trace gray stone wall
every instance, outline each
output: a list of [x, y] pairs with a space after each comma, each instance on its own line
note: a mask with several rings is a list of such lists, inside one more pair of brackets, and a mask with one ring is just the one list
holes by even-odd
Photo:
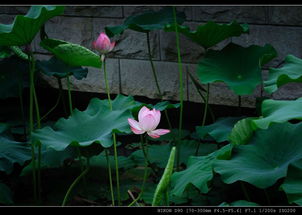
[[[200, 6], [178, 6], [177, 10], [184, 11], [187, 17], [185, 24], [193, 29], [198, 25], [211, 20], [221, 23], [227, 23], [236, 19], [239, 23], [247, 23], [250, 27], [250, 33], [239, 37], [234, 37], [218, 44], [215, 48], [220, 49], [231, 41], [244, 46], [253, 45], [263, 45], [267, 43], [271, 44], [278, 52], [278, 57], [264, 68], [263, 75], [265, 79], [269, 67], [279, 66], [286, 55], [291, 54], [301, 58], [302, 54], [302, 6]], [[108, 56], [107, 67], [110, 88], [112, 93], [119, 93], [144, 96], [151, 98], [158, 98], [156, 89], [152, 74], [150, 62], [148, 61], [146, 35], [142, 33], [126, 30], [122, 36], [115, 38], [117, 45], [113, 52]], [[121, 24], [126, 17], [148, 9], [159, 10], [162, 6], [117, 6], [66, 6], [64, 14], [48, 21], [46, 25], [46, 31], [50, 38], [61, 39], [82, 45], [90, 49], [92, 43], [104, 29], [105, 26]], [[159, 83], [165, 99], [179, 101], [179, 83], [175, 34], [161, 31], [153, 31], [151, 35], [151, 47], [156, 70], [158, 74]], [[200, 103], [201, 99], [189, 78], [187, 72], [194, 73], [199, 59], [204, 55], [204, 50], [180, 34], [181, 44], [181, 54], [183, 63], [185, 96], [185, 100]], [[72, 79], [72, 89], [76, 91], [97, 92], [105, 92], [103, 73], [97, 69], [89, 68], [88, 77], [80, 81]], [[210, 104], [237, 106], [239, 98], [222, 83], [211, 84]], [[302, 96], [302, 88], [300, 84], [287, 84], [270, 97], [277, 99], [292, 99]], [[25, 14], [29, 7], [0, 6], [0, 23], [11, 23], [16, 14]], [[249, 107], [254, 107], [256, 98], [261, 93], [258, 87], [252, 96], [242, 96], [242, 106]], [[36, 56], [41, 59], [47, 59], [51, 56], [39, 46], [39, 36], [33, 43]], [[51, 87], [58, 87], [55, 79], [42, 75], [41, 78]]]

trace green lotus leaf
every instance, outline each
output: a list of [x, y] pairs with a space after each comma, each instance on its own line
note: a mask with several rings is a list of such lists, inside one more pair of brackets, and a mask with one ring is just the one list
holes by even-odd
[[13, 54], [11, 50], [8, 46], [0, 46], [0, 59], [9, 57], [13, 55]]
[[[196, 30], [192, 31], [190, 30], [188, 26], [185, 26], [177, 25], [178, 32], [182, 33], [184, 35], [190, 39], [194, 42], [202, 46], [207, 49], [230, 37], [239, 36], [244, 33], [248, 33], [249, 32], [249, 28], [247, 24], [239, 24], [235, 21], [232, 22], [228, 24], [218, 24], [212, 21], [210, 21], [205, 24], [199, 25]], [[175, 24], [170, 24], [172, 25], [166, 25], [164, 29], [167, 32], [175, 32]]]
[[83, 147], [92, 145], [94, 143], [99, 143], [105, 148], [109, 147], [113, 144], [112, 137], [112, 133], [131, 133], [131, 131], [127, 119], [132, 118], [131, 109], [128, 105], [136, 102], [130, 97], [119, 95], [112, 101], [113, 110], [111, 111], [108, 104], [108, 100], [102, 100], [95, 98], [91, 99], [90, 103], [85, 111], [74, 110], [72, 115], [68, 119], [62, 118], [55, 123], [53, 127], [48, 126], [37, 130], [32, 133], [32, 137], [40, 141], [44, 145], [58, 151], [61, 151], [65, 149], [70, 145], [75, 146], [81, 146]]
[[12, 192], [8, 186], [0, 182], [0, 204], [7, 205], [11, 205], [13, 204], [13, 200], [12, 196], [13, 198]]
[[230, 156], [230, 152], [232, 149], [231, 143], [217, 150], [206, 156], [197, 156], [199, 157], [193, 156], [189, 157], [187, 165], [187, 169], [182, 171], [173, 173], [171, 181], [172, 187], [171, 193], [176, 196], [181, 197], [186, 190], [192, 185], [199, 189], [201, 193], [207, 193], [210, 189], [209, 184], [213, 177], [213, 164], [216, 159], [228, 159]]
[[13, 170], [14, 164], [17, 163], [21, 165], [22, 165], [27, 161], [31, 159], [31, 152], [30, 148], [26, 143], [18, 142], [17, 142], [6, 136], [2, 135], [1, 137], [0, 135], [0, 171], [10, 174]]
[[37, 60], [36, 65], [43, 73], [49, 76], [53, 76], [59, 78], [64, 78], [70, 75], [72, 75], [78, 80], [80, 80], [86, 77], [88, 72], [88, 69], [86, 68], [71, 66], [66, 64], [62, 61], [55, 57], [52, 57], [51, 59], [47, 61], [43, 61]]
[[[179, 129], [172, 129], [168, 134], [160, 136], [160, 137], [155, 139], [150, 137], [148, 137], [148, 139], [154, 141], [158, 142], [159, 140], [159, 142], [166, 141], [171, 141], [175, 140], [176, 136], [178, 138], [179, 133]], [[181, 132], [181, 139], [184, 139], [190, 135], [190, 131], [188, 130], [182, 129]], [[163, 113], [161, 117], [164, 117]]]
[[168, 161], [166, 167], [162, 176], [156, 188], [153, 199], [152, 204], [152, 206], [156, 206], [160, 205], [163, 199], [163, 197], [168, 191], [170, 183], [172, 172], [173, 174], [175, 156], [176, 152], [176, 146], [172, 147]]
[[[164, 8], [159, 11], [148, 11], [128, 17], [124, 22], [122, 25], [114, 26], [106, 26], [105, 29], [106, 34], [110, 37], [121, 34], [125, 31], [123, 30], [129, 29], [140, 32], [144, 32], [145, 33], [153, 30], [157, 30], [162, 29], [168, 24], [174, 23], [173, 11], [172, 7], [168, 7]], [[182, 24], [185, 20], [185, 14], [182, 12], [178, 12], [177, 11], [176, 16], [177, 23]]]
[[177, 103], [173, 104], [168, 101], [162, 101], [164, 102], [160, 102], [150, 108], [154, 108], [154, 109], [162, 111], [165, 110], [169, 109], [178, 108], [180, 107], [180, 103]]
[[[148, 146], [148, 157], [150, 162], [156, 164], [159, 168], [164, 168], [167, 163], [171, 149], [172, 148], [170, 144], [164, 144], [160, 145], [152, 145]], [[192, 140], [182, 140], [179, 146], [180, 156], [180, 164], [186, 164], [187, 166], [188, 158], [193, 155], [194, 155], [197, 147], [200, 143], [196, 141]], [[207, 155], [211, 153], [217, 149], [217, 146], [214, 144], [202, 144], [199, 151], [198, 150], [198, 155]], [[130, 157], [134, 162], [139, 164], [142, 165], [144, 164], [144, 156], [142, 150], [137, 150], [130, 155]]]
[[[93, 168], [99, 169], [100, 167], [103, 168], [107, 169], [107, 160], [104, 152], [103, 152], [98, 155], [94, 156], [90, 158], [90, 166]], [[123, 156], [118, 156], [118, 168], [121, 169], [129, 169], [134, 167], [135, 165], [135, 164], [131, 158]], [[114, 156], [111, 156], [110, 154], [109, 159], [110, 165], [113, 171], [114, 169], [115, 171], [115, 163]]]
[[80, 66], [86, 66], [98, 68], [101, 68], [102, 64], [100, 58], [100, 56], [88, 49], [80, 45], [67, 42], [62, 40], [52, 39], [45, 39], [40, 42], [41, 47], [42, 47], [47, 50], [53, 54], [59, 59], [71, 66], [77, 67]]
[[302, 71], [301, 73], [302, 67], [302, 59], [296, 57], [292, 55], [288, 55], [285, 59], [285, 63], [282, 68], [270, 68], [269, 71], [269, 75], [268, 79], [264, 82], [264, 88], [266, 92], [271, 93], [275, 92], [279, 87], [288, 83], [295, 82], [302, 82]]
[[301, 184], [302, 176], [302, 160], [300, 160], [290, 165], [288, 172], [288, 174], [284, 182], [280, 187], [280, 189], [284, 191], [286, 193], [288, 200], [288, 201], [290, 204], [294, 203], [298, 205], [302, 206], [302, 182]]
[[222, 142], [227, 141], [230, 134], [235, 124], [236, 123], [241, 119], [244, 117], [224, 117], [226, 118], [221, 118], [219, 119], [214, 123], [210, 125], [204, 126], [196, 126], [196, 134], [200, 139], [204, 139], [208, 134], [210, 136], [218, 142]]
[[26, 15], [17, 15], [14, 20], [13, 24], [0, 24], [0, 45], [9, 46], [19, 46], [26, 45], [30, 44], [45, 22], [53, 17], [60, 15], [64, 12], [64, 6], [32, 6]]
[[238, 145], [247, 144], [252, 136], [253, 136], [254, 130], [252, 126], [252, 120], [257, 118], [255, 117], [249, 117], [240, 120], [235, 124], [231, 132], [230, 133], [228, 138], [231, 143], [235, 145]]
[[298, 98], [300, 99], [292, 100], [293, 101], [285, 100], [276, 100], [268, 99], [264, 101], [263, 102], [261, 107], [262, 111], [262, 117], [258, 119], [253, 120], [252, 123], [253, 128], [257, 128], [266, 129], [273, 123], [281, 123], [294, 119], [302, 120], [302, 114], [301, 110], [302, 106], [302, 98]]
[[15, 56], [11, 56], [11, 57], [3, 59], [0, 62], [1, 69], [0, 74], [0, 99], [4, 99], [12, 97], [18, 97], [22, 91], [24, 87], [28, 87], [28, 62], [25, 61]]
[[213, 50], [209, 50], [205, 55], [203, 59], [199, 62], [197, 70], [197, 74], [200, 82], [204, 84], [216, 82], [225, 82], [229, 87], [234, 92], [239, 95], [247, 95], [253, 93], [257, 85], [261, 83], [262, 80], [261, 67], [277, 56], [275, 49], [270, 45], [260, 46], [252, 45], [248, 47], [242, 47], [234, 43], [230, 43], [220, 51]]
[[226, 183], [229, 184], [239, 181], [244, 181], [262, 189], [269, 187], [275, 184], [277, 180], [286, 176], [288, 167], [292, 163], [302, 158], [302, 146], [301, 142], [302, 138], [302, 123], [297, 124], [284, 123], [280, 124], [275, 124], [264, 130], [257, 130], [248, 145], [240, 145], [233, 148], [232, 159], [228, 160], [217, 160], [214, 165], [214, 170], [221, 175], [222, 180]]
[[259, 204], [252, 202], [251, 202], [244, 200], [239, 200], [229, 203], [224, 202], [219, 205], [220, 207], [233, 206], [259, 206]]

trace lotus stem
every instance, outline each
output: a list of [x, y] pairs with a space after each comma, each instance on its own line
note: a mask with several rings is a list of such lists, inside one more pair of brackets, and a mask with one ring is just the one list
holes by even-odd
[[[129, 207], [136, 203], [141, 197], [144, 191], [146, 180], [147, 182], [148, 174], [148, 158], [147, 153], [145, 149], [143, 140], [143, 136], [141, 134], [141, 146], [144, 156], [144, 174], [143, 181], [140, 194], [139, 193], [138, 197], [134, 200], [128, 205]], [[147, 145], [147, 138], [145, 138], [146, 140], [146, 147]]]
[[116, 205], [115, 204], [115, 200], [114, 197], [113, 188], [112, 179], [111, 166], [109, 158], [109, 154], [108, 149], [105, 149], [106, 160], [108, 169], [109, 180], [110, 186], [110, 190], [112, 202], [112, 206]]
[[28, 46], [29, 52], [29, 62], [30, 68], [29, 75], [30, 75], [29, 79], [30, 83], [29, 102], [29, 132], [31, 144], [31, 149], [32, 163], [33, 183], [33, 189], [34, 201], [37, 202], [37, 187], [36, 168], [35, 149], [34, 143], [31, 137], [31, 134], [34, 129], [34, 121], [33, 117], [34, 103], [34, 71], [35, 69], [33, 61], [34, 61], [33, 56], [30, 50], [30, 46]]
[[241, 180], [240, 183], [241, 187], [246, 199], [249, 201], [251, 201], [250, 197], [249, 196], [245, 186], [243, 182]]
[[181, 134], [182, 128], [183, 110], [183, 87], [183, 75], [181, 57], [180, 52], [179, 35], [177, 25], [176, 14], [176, 10], [174, 5], [173, 7], [173, 13], [175, 28], [176, 39], [177, 55], [178, 59], [179, 77], [179, 87], [180, 107], [179, 126], [178, 141], [176, 145], [177, 150], [176, 148], [177, 153], [176, 160], [177, 170], [179, 170], [180, 160], [180, 152]]
[[[154, 64], [152, 58], [151, 48], [150, 41], [150, 37], [149, 32], [146, 33], [147, 37], [147, 43], [148, 51], [148, 55], [152, 70], [152, 72], [156, 85], [157, 90], [161, 100], [163, 100], [163, 95], [160, 89], [160, 88], [156, 72]], [[167, 122], [170, 129], [171, 131], [172, 129], [172, 124], [171, 124], [166, 108], [164, 111]]]
[[41, 117], [41, 121], [47, 117], [54, 109], [55, 111], [55, 109], [58, 105], [61, 98], [61, 93], [59, 93], [58, 97], [54, 106], [45, 114]]
[[61, 78], [57, 78], [58, 83], [59, 87], [59, 93], [61, 96], [63, 107], [65, 116], [67, 116], [66, 104], [65, 103], [63, 92], [62, 82]]
[[72, 99], [71, 95], [70, 82], [69, 76], [68, 74], [66, 78], [67, 82], [68, 93], [69, 107], [70, 111], [70, 115], [72, 115], [73, 111]]
[[[207, 84], [207, 90], [205, 99], [205, 103], [203, 116], [202, 125], [201, 125], [202, 127], [206, 125], [205, 124], [207, 116], [208, 105], [210, 90], [210, 84]], [[197, 156], [199, 151], [200, 145], [202, 144], [198, 144], [195, 152], [195, 156]]]
[[76, 178], [67, 191], [67, 192], [63, 200], [62, 205], [63, 206], [65, 206], [72, 190], [78, 183], [81, 179], [83, 177], [88, 173], [90, 167], [89, 166], [88, 164], [87, 167], [77, 178]]
[[[120, 191], [119, 180], [119, 175], [118, 160], [116, 138], [116, 134], [114, 133], [112, 134], [113, 138], [113, 141], [114, 155], [116, 171], [116, 177], [117, 189], [117, 193], [118, 205], [121, 205]], [[106, 62], [105, 57], [102, 57], [101, 55], [101, 60], [103, 65], [104, 77], [105, 81], [106, 91], [107, 94], [109, 107], [112, 112], [113, 109], [112, 104], [110, 96], [110, 90], [108, 81], [107, 77], [106, 66]]]

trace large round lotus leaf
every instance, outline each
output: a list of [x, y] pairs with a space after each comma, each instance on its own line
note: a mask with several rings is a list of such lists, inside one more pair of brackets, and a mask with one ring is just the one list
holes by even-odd
[[222, 180], [226, 183], [229, 184], [239, 181], [245, 181], [259, 188], [266, 188], [272, 186], [277, 180], [286, 176], [288, 167], [292, 163], [302, 158], [302, 123], [296, 124], [285, 123], [281, 124], [275, 124], [271, 126], [266, 130], [257, 130], [254, 136], [248, 145], [239, 145], [233, 149], [232, 159], [228, 160], [217, 160], [214, 165], [214, 170], [221, 175]]
[[64, 6], [32, 6], [26, 15], [17, 15], [14, 20], [13, 24], [0, 24], [0, 45], [9, 46], [20, 46], [30, 44], [36, 35], [39, 31], [42, 25], [48, 20], [63, 13], [64, 11]]
[[0, 99], [4, 99], [12, 97], [18, 97], [22, 91], [24, 87], [28, 87], [28, 62], [21, 59], [15, 56], [11, 56], [13, 57], [6, 58], [0, 61], [0, 65], [1, 69], [0, 74]]
[[289, 203], [295, 203], [301, 206], [302, 206], [302, 160], [300, 160], [294, 163], [289, 167], [288, 174], [284, 182], [280, 187], [280, 189], [284, 191], [286, 193], [288, 200]]
[[296, 57], [292, 55], [288, 55], [285, 59], [285, 63], [282, 68], [270, 68], [269, 71], [269, 75], [268, 79], [264, 82], [264, 88], [266, 92], [271, 93], [275, 92], [281, 86], [291, 82], [302, 82], [302, 59]]
[[71, 66], [88, 66], [92, 67], [101, 68], [102, 62], [101, 64], [100, 56], [88, 49], [84, 47], [77, 44], [70, 43], [65, 41], [53, 39], [43, 39], [40, 44], [43, 48], [47, 50], [53, 54], [59, 59], [68, 64]]
[[257, 117], [249, 117], [240, 120], [235, 124], [228, 137], [229, 141], [233, 144], [236, 145], [240, 145], [248, 143], [251, 137], [253, 136], [254, 130], [252, 126], [252, 120], [256, 118]]
[[221, 118], [219, 119], [214, 123], [210, 125], [204, 126], [196, 126], [196, 133], [199, 138], [203, 139], [208, 135], [210, 136], [218, 142], [223, 142], [228, 140], [228, 137], [234, 126], [236, 122], [237, 122], [244, 117], [224, 117], [226, 118]]
[[4, 136], [0, 136], [0, 172], [2, 171], [7, 173], [8, 175], [12, 172], [14, 164], [17, 163], [21, 165], [22, 165], [27, 161], [31, 159], [31, 152], [30, 148], [27, 144], [19, 142], [12, 140], [8, 137]]
[[[165, 144], [159, 145], [155, 144], [157, 145], [152, 145], [148, 146], [148, 157], [150, 162], [156, 164], [159, 168], [164, 168], [167, 163], [171, 149], [172, 148], [170, 144]], [[180, 160], [180, 164], [186, 164], [187, 166], [188, 158], [193, 155], [194, 155], [197, 147], [200, 143], [194, 140], [182, 140], [180, 144], [179, 143]], [[217, 146], [214, 144], [201, 144], [200, 149], [198, 153], [199, 157], [201, 155], [207, 155], [211, 153], [217, 149]], [[144, 163], [144, 156], [142, 150], [137, 150], [130, 155], [130, 158], [135, 162], [141, 165], [145, 164]]]
[[302, 98], [299, 98], [299, 99], [291, 101], [285, 100], [274, 100], [268, 99], [264, 101], [263, 102], [261, 107], [262, 109], [262, 117], [258, 119], [253, 120], [252, 122], [252, 126], [255, 127], [263, 129], [267, 129], [270, 125], [272, 123], [282, 123], [292, 119], [295, 119], [302, 120], [302, 114], [301, 110], [302, 106]]
[[50, 60], [46, 61], [41, 61], [37, 60], [36, 65], [43, 73], [49, 76], [54, 76], [58, 78], [64, 78], [70, 75], [73, 75], [76, 79], [80, 80], [86, 77], [88, 72], [88, 69], [86, 68], [71, 66], [66, 64], [62, 61], [55, 57], [52, 57]]
[[223, 159], [228, 159], [230, 156], [230, 152], [232, 148], [230, 144], [228, 144], [220, 149], [206, 156], [198, 156], [200, 157], [191, 156], [188, 161], [187, 165], [187, 169], [182, 171], [173, 173], [171, 181], [172, 187], [171, 193], [176, 196], [181, 197], [186, 190], [188, 188], [192, 185], [199, 189], [202, 193], [206, 193], [210, 190], [209, 184], [213, 177], [213, 165], [214, 161], [218, 158]]
[[[122, 25], [114, 26], [109, 26], [105, 27], [105, 31], [108, 36], [112, 37], [116, 35], [122, 34], [124, 30], [129, 29], [140, 32], [149, 32], [149, 31], [162, 29], [168, 24], [174, 23], [173, 11], [173, 7], [166, 7], [159, 11], [148, 11], [128, 17], [124, 22]], [[177, 23], [182, 24], [185, 20], [185, 14], [182, 12], [178, 12], [177, 11], [176, 16]]]
[[259, 204], [252, 202], [251, 202], [244, 200], [239, 200], [229, 203], [224, 202], [219, 205], [220, 207], [235, 206], [259, 206]]
[[204, 84], [216, 82], [225, 82], [229, 87], [232, 90], [239, 95], [247, 95], [253, 93], [257, 85], [261, 83], [262, 80], [261, 67], [262, 66], [267, 63], [271, 60], [277, 55], [275, 49], [270, 45], [260, 46], [252, 45], [248, 47], [242, 47], [234, 43], [230, 43], [220, 51], [210, 50], [206, 53], [205, 57], [199, 62], [197, 70], [197, 74], [200, 82]]
[[[236, 36], [239, 36], [244, 33], [248, 33], [249, 32], [249, 28], [247, 24], [239, 24], [235, 21], [232, 22], [228, 24], [218, 24], [212, 21], [210, 21], [205, 24], [199, 25], [196, 30], [192, 31], [190, 30], [188, 26], [185, 26], [177, 25], [178, 31], [190, 39], [194, 42], [204, 47], [205, 48], [209, 48], [228, 38]], [[171, 24], [173, 25], [169, 25], [165, 26], [164, 30], [168, 32], [174, 32], [175, 30], [175, 24]]]
[[37, 130], [32, 133], [32, 137], [40, 141], [44, 145], [60, 152], [70, 145], [84, 146], [88, 146], [94, 143], [98, 143], [107, 148], [113, 144], [112, 137], [112, 133], [131, 133], [130, 127], [127, 120], [129, 118], [133, 118], [131, 112], [131, 107], [127, 105], [131, 99], [133, 104], [135, 102], [132, 97], [126, 97], [120, 95], [114, 99], [112, 103], [113, 107], [112, 111], [109, 109], [108, 100], [100, 100], [96, 98], [93, 98], [85, 111], [74, 110], [72, 115], [68, 119], [62, 118], [57, 121], [54, 125], [53, 128], [48, 126]]

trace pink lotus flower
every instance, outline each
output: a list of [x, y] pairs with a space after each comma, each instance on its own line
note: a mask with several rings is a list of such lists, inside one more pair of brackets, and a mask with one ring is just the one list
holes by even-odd
[[97, 40], [93, 42], [93, 48], [97, 50], [101, 55], [103, 55], [112, 51], [115, 46], [115, 42], [111, 42], [109, 38], [106, 34], [102, 32], [97, 39]]
[[130, 126], [132, 131], [136, 134], [142, 134], [146, 132], [150, 137], [154, 138], [158, 138], [162, 135], [166, 134], [170, 132], [170, 130], [166, 129], [156, 129], [160, 121], [161, 115], [160, 111], [155, 109], [151, 110], [144, 106], [139, 112], [138, 117], [138, 121], [134, 120], [135, 119], [128, 118], [128, 122]]

